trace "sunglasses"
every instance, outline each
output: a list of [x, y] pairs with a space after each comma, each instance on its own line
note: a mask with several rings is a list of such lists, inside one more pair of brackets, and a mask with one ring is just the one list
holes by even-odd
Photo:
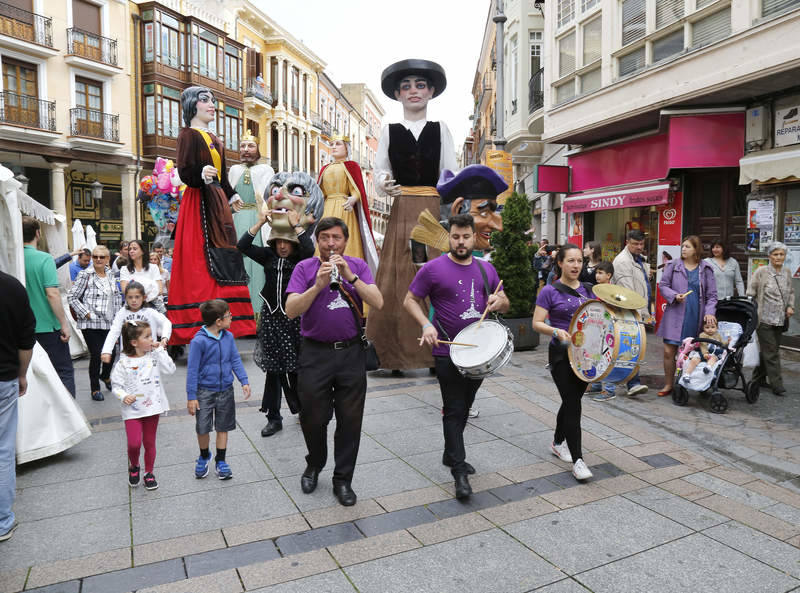
[[109, 256], [99, 255], [92, 255], [92, 259], [98, 260], [102, 260], [107, 258]]

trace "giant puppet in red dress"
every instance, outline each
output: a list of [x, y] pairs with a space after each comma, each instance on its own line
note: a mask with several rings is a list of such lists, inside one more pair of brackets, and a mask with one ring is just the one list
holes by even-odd
[[377, 273], [378, 255], [373, 235], [367, 195], [363, 183], [363, 175], [359, 164], [350, 160], [345, 160], [349, 155], [349, 137], [337, 135], [333, 139], [332, 153], [334, 162], [324, 166], [319, 174], [318, 183], [325, 197], [323, 217], [337, 217], [345, 221], [349, 230], [349, 237], [344, 255], [361, 258], [366, 261], [373, 275]]
[[185, 126], [179, 133], [177, 141], [177, 165], [180, 178], [188, 186], [183, 195], [176, 231], [168, 308], [168, 315], [173, 327], [171, 344], [188, 344], [203, 324], [199, 309], [200, 304], [211, 299], [224, 299], [229, 305], [233, 319], [230, 330], [235, 336], [254, 335], [256, 329], [242, 256], [236, 248], [237, 239], [231, 212], [231, 203], [239, 201], [227, 179], [224, 150], [216, 136], [206, 128], [216, 117], [216, 101], [209, 88], [194, 86], [184, 90], [181, 97]]

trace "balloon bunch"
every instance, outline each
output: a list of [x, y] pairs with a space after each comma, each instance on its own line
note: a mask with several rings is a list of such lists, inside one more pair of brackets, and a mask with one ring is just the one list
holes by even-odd
[[147, 204], [154, 222], [160, 233], [171, 234], [177, 222], [180, 203], [186, 187], [179, 178], [177, 170], [174, 165], [173, 161], [158, 157], [152, 174], [141, 179], [137, 195], [137, 199]]

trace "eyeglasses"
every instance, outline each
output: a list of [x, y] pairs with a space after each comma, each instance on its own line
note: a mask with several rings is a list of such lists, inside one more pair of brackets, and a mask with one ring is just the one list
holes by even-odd
[[226, 314], [224, 314], [222, 318], [224, 319], [227, 318], [232, 318], [232, 314], [229, 310]]
[[92, 259], [98, 260], [102, 260], [107, 258], [109, 256], [99, 255], [92, 255]]

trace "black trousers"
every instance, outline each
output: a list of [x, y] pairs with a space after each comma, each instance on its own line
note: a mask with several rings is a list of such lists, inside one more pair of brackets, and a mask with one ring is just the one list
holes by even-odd
[[308, 451], [306, 461], [309, 466], [321, 470], [327, 462], [327, 427], [333, 410], [336, 417], [336, 428], [334, 436], [334, 464], [333, 483], [350, 483], [354, 472], [359, 448], [367, 383], [365, 364], [365, 352], [359, 342], [340, 350], [335, 350], [329, 345], [304, 339], [301, 345], [298, 364], [298, 393], [301, 405], [300, 421]]
[[47, 353], [52, 364], [62, 382], [73, 398], [77, 397], [74, 376], [74, 371], [68, 343], [61, 341], [60, 336], [60, 332], [56, 331], [55, 332], [37, 333], [35, 335], [37, 341]]
[[287, 394], [287, 399], [297, 392], [297, 373], [293, 372], [288, 373], [284, 372], [266, 372], [264, 391], [260, 411], [267, 414], [267, 419], [281, 421], [282, 417], [280, 413], [282, 392]]
[[451, 463], [451, 472], [454, 476], [466, 473], [466, 458], [463, 434], [468, 418], [469, 411], [474, 401], [477, 392], [482, 383], [482, 379], [473, 379], [465, 377], [460, 373], [448, 356], [435, 356], [435, 363], [436, 374], [439, 382], [443, 403], [444, 458]]
[[561, 397], [562, 403], [557, 414], [557, 421], [554, 436], [554, 441], [557, 445], [566, 440], [571, 455], [574, 462], [582, 458], [581, 437], [581, 399], [588, 385], [574, 373], [568, 360], [566, 347], [550, 343], [549, 351], [550, 373]]
[[100, 380], [105, 381], [109, 379], [113, 364], [114, 358], [114, 353], [112, 353], [112, 363], [102, 363], [101, 358], [102, 348], [109, 330], [95, 329], [83, 329], [82, 332], [90, 353], [89, 373], [90, 381], [90, 387], [92, 392], [100, 390]]

